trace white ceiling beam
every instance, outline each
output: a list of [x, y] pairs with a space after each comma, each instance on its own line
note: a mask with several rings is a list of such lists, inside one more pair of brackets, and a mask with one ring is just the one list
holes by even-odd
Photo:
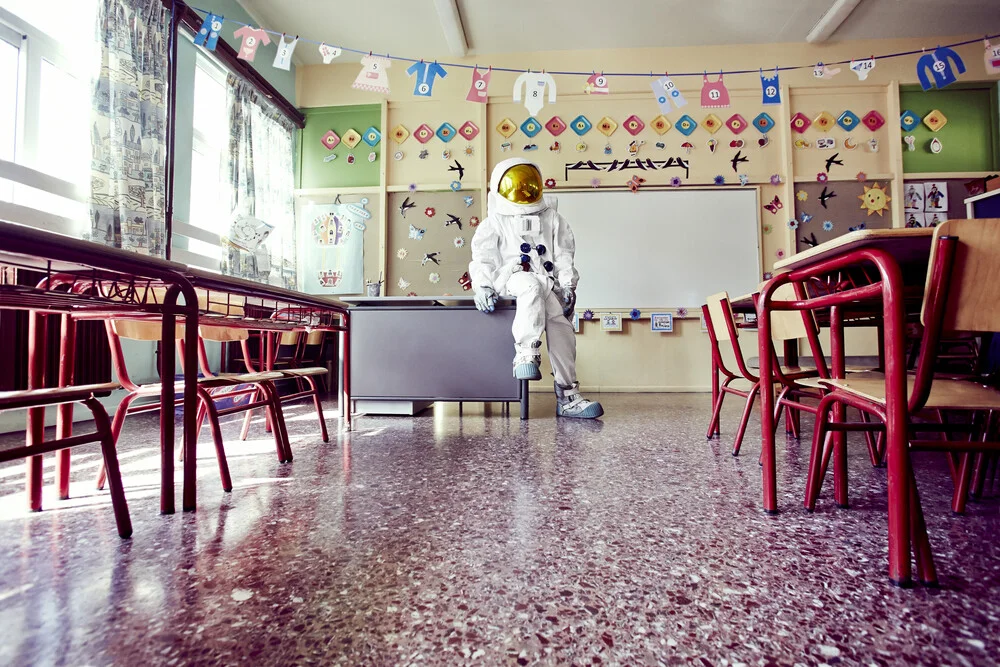
[[434, 0], [435, 7], [450, 51], [452, 55], [460, 57], [466, 56], [468, 52], [467, 39], [462, 24], [456, 0]]
[[835, 0], [831, 7], [819, 20], [806, 37], [806, 41], [810, 43], [822, 43], [829, 39], [844, 22], [856, 7], [860, 4], [861, 0]]

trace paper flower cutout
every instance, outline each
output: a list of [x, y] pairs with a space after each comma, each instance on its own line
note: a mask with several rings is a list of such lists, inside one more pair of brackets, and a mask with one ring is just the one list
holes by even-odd
[[808, 193], [804, 190], [800, 190], [796, 192], [796, 199], [799, 201], [804, 202], [808, 200]]
[[675, 176], [670, 179], [669, 184], [672, 187], [680, 187], [682, 183], [682, 179], [679, 177]]
[[773, 226], [769, 223], [764, 223], [762, 226], [762, 232], [765, 234], [770, 234], [773, 230]]
[[766, 282], [766, 280], [770, 280], [773, 276], [772, 272], [764, 272], [763, 274], [763, 278]]
[[396, 255], [398, 259], [403, 260], [409, 255], [408, 250], [405, 248], [401, 248], [397, 251]]
[[833, 221], [827, 220], [822, 223], [822, 227], [824, 231], [829, 231], [833, 230], [834, 226], [834, 225]]
[[676, 313], [679, 318], [683, 318], [687, 316], [688, 314], [688, 309], [685, 307], [679, 307], [676, 309]]
[[440, 274], [436, 272], [433, 272], [429, 274], [428, 278], [429, 282], [434, 283], [438, 283], [440, 280]]
[[717, 185], [724, 185], [725, 183], [725, 177], [722, 175], [716, 175], [713, 180], [714, 184]]
[[456, 192], [460, 190], [462, 186], [461, 182], [457, 180], [453, 180], [450, 184], [450, 186], [451, 190]]
[[552, 189], [556, 187], [556, 180], [553, 178], [549, 178], [544, 181], [544, 185], [546, 189]]
[[430, 218], [434, 217], [436, 213], [436, 210], [432, 207], [427, 207], [424, 212], [425, 216], [426, 216]]
[[416, 192], [418, 188], [417, 184], [416, 183], [413, 183], [409, 184], [408, 189], [411, 192]]
[[738, 177], [741, 186], [745, 186], [749, 184], [749, 179], [748, 175], [744, 174], [739, 174]]
[[639, 319], [641, 315], [641, 311], [638, 309], [632, 309], [630, 312], [630, 316], [631, 320], [639, 320]]
[[601, 180], [598, 178], [592, 178], [590, 182], [591, 187], [594, 188], [599, 188], [601, 184]]
[[770, 183], [775, 186], [780, 185], [783, 181], [779, 174], [773, 174], [770, 178]]
[[469, 223], [470, 227], [477, 227], [480, 223], [480, 219], [474, 216], [469, 219]]
[[584, 311], [583, 315], [583, 319], [589, 321], [593, 320], [594, 318], [594, 314], [592, 310], [588, 309]]
[[816, 181], [820, 183], [824, 183], [828, 182], [828, 175], [824, 172], [820, 172], [817, 175]]
[[404, 290], [410, 287], [411, 283], [406, 280], [402, 277], [400, 277], [397, 283], [399, 289]]
[[867, 180], [867, 176], [865, 172], [861, 171], [856, 176], [856, 180], [859, 182], [863, 182]]
[[785, 256], [785, 250], [781, 248], [780, 248], [776, 250], [775, 255], [778, 260], [783, 259]]
[[455, 237], [454, 241], [453, 241], [455, 249], [456, 248], [463, 248], [465, 245], [465, 241], [464, 237], [458, 236], [460, 237]]
[[794, 218], [789, 220], [787, 224], [788, 228], [794, 230], [798, 229], [799, 225], [799, 221]]
[[475, 153], [474, 147], [471, 145], [467, 145], [464, 150], [464, 154], [467, 156], [473, 156]]
[[408, 292], [407, 297], [416, 297], [418, 296], [416, 292], [410, 291], [412, 292]]

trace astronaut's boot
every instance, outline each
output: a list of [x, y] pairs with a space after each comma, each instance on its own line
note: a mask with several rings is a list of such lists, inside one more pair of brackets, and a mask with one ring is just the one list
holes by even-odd
[[540, 370], [541, 357], [539, 353], [541, 341], [535, 341], [530, 347], [526, 348], [518, 346], [517, 352], [513, 362], [513, 374], [516, 379], [521, 380], [529, 380], [533, 381], [540, 380], [542, 376]]
[[583, 398], [579, 391], [579, 381], [569, 385], [562, 385], [554, 383], [555, 391], [557, 398], [557, 416], [586, 419], [594, 419], [602, 416], [604, 412], [600, 403]]

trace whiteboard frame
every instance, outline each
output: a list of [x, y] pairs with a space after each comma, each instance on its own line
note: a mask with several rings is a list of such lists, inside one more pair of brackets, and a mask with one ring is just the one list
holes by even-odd
[[[754, 190], [757, 204], [755, 214], [756, 222], [757, 256], [758, 272], [759, 278], [758, 283], [763, 282], [764, 262], [764, 248], [762, 226], [762, 185], [730, 186], [698, 185], [675, 187], [660, 185], [641, 187], [638, 196], [647, 191], [715, 191]], [[573, 186], [571, 187], [559, 187], [545, 191], [557, 197], [565, 193], [602, 192], [629, 192], [629, 188], [620, 186], [582, 187]], [[675, 311], [674, 319], [684, 319], [676, 313], [678, 308], [686, 308], [688, 312], [686, 318], [700, 317], [702, 303], [697, 304], [673, 304], [643, 308], [651, 312]], [[580, 306], [595, 313], [613, 312], [629, 310], [635, 306], [629, 304], [614, 306], [597, 306], [581, 302]], [[573, 221], [568, 221], [571, 227]]]

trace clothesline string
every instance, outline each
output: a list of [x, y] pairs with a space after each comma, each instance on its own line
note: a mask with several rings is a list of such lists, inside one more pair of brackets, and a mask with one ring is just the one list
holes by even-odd
[[[490, 69], [494, 71], [514, 73], [537, 72], [545, 72], [550, 75], [569, 76], [590, 76], [596, 71], [565, 71], [538, 69], [524, 69], [501, 67], [486, 65], [443, 62], [432, 60], [442, 66], [465, 69]], [[423, 62], [427, 59], [375, 53], [370, 50], [356, 49], [327, 42], [296, 36], [297, 40], [317, 45], [325, 45], [340, 49], [345, 52], [375, 56], [386, 59], [412, 63]], [[790, 71], [802, 69], [815, 69], [816, 63], [807, 65], [787, 66], [737, 70], [712, 70], [710, 74], [735, 75]], [[707, 71], [695, 72], [651, 72], [600, 72], [607, 77], [651, 77], [666, 74], [672, 77], [699, 77], [705, 75]], [[860, 60], [873, 58], [877, 61], [922, 54], [928, 51], [923, 49], [867, 56]], [[943, 45], [944, 48], [953, 48], [977, 43], [982, 41], [1000, 38], [999, 33], [964, 41]], [[288, 33], [257, 27], [270, 35], [288, 37]], [[223, 21], [246, 27], [255, 28], [250, 24], [223, 17]], [[841, 60], [823, 64], [828, 65], [849, 65], [852, 60]], [[209, 10], [191, 6], [195, 10], [206, 15], [213, 12]], [[936, 45], [931, 51], [943, 47]]]

